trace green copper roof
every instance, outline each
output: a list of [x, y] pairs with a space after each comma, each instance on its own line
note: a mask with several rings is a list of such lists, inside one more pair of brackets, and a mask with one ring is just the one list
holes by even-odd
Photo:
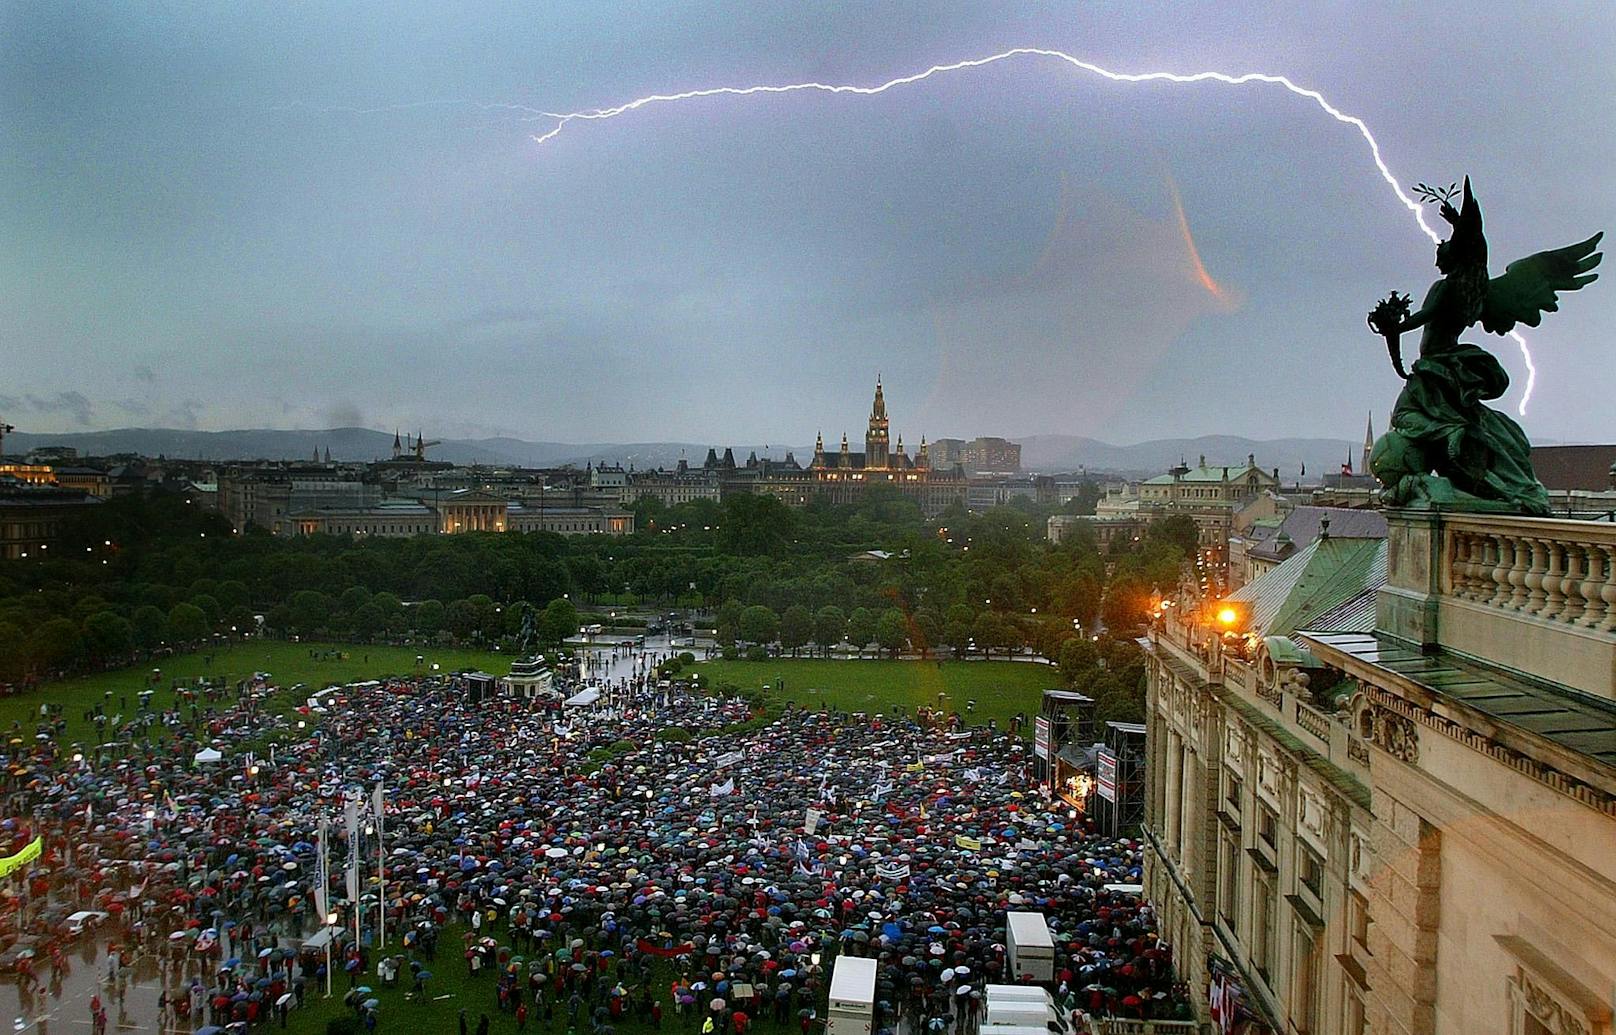
[[[1178, 481], [1189, 483], [1207, 483], [1240, 482], [1252, 471], [1269, 478], [1262, 470], [1254, 465], [1206, 465], [1190, 468]], [[1164, 484], [1171, 484], [1176, 480], [1172, 474], [1164, 474], [1147, 479], [1143, 484], [1157, 485]]]
[[1249, 606], [1248, 630], [1267, 636], [1285, 636], [1300, 628], [1318, 628], [1318, 618], [1379, 587], [1385, 580], [1385, 540], [1328, 537], [1313, 542], [1227, 598]]

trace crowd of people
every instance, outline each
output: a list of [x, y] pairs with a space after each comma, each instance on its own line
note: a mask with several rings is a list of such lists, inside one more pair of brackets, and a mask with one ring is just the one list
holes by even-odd
[[[526, 1027], [604, 1035], [623, 1022], [681, 1025], [705, 1035], [743, 1035], [757, 1023], [809, 1033], [822, 1021], [828, 977], [840, 953], [879, 959], [875, 1030], [968, 1032], [981, 1017], [984, 984], [1006, 980], [1005, 911], [1042, 912], [1055, 934], [1055, 991], [1082, 1031], [1085, 1015], [1179, 1016], [1185, 1002], [1148, 907], [1127, 889], [1141, 874], [1138, 842], [1096, 836], [1081, 815], [1047, 801], [1029, 780], [1030, 751], [1018, 738], [944, 714], [854, 714], [793, 708], [764, 716], [742, 699], [712, 697], [660, 681], [645, 664], [588, 711], [499, 698], [471, 701], [455, 679], [411, 679], [342, 687], [284, 714], [267, 678], [156, 717], [167, 738], [134, 741], [117, 761], [67, 751], [54, 737], [14, 738], [0, 779], [12, 805], [47, 835], [36, 891], [18, 913], [26, 924], [63, 898], [113, 905], [123, 951], [162, 960], [164, 1030], [295, 1023], [298, 1006], [330, 986], [367, 1028], [386, 1022], [373, 986], [401, 987], [423, 1002], [433, 996], [434, 972], [459, 966], [483, 1001], [464, 1002], [460, 1025], [486, 1035], [491, 1011]], [[261, 748], [271, 738], [283, 744], [271, 763]], [[224, 756], [216, 763], [197, 759], [210, 746]]]

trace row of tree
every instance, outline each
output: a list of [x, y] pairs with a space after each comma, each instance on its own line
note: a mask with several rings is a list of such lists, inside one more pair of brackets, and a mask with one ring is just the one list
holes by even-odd
[[846, 641], [890, 651], [970, 646], [997, 651], [1030, 645], [1053, 658], [1077, 627], [1127, 629], [1141, 621], [1153, 588], [1171, 586], [1195, 542], [1193, 524], [1164, 521], [1138, 542], [1116, 543], [1105, 553], [1081, 534], [1053, 547], [1042, 539], [1047, 512], [1007, 507], [977, 515], [955, 512], [928, 523], [907, 499], [874, 492], [861, 507], [789, 509], [769, 495], [670, 507], [642, 506], [640, 531], [628, 538], [490, 534], [360, 540], [336, 537], [275, 538], [256, 530], [237, 535], [216, 515], [163, 496], [111, 500], [70, 530], [49, 555], [0, 567], [0, 680], [20, 680], [78, 668], [125, 663], [143, 653], [246, 633], [355, 641], [495, 643], [513, 640], [531, 613], [541, 642], [553, 642], [578, 627], [577, 605], [716, 608], [719, 637], [726, 642], [776, 642], [791, 652]]

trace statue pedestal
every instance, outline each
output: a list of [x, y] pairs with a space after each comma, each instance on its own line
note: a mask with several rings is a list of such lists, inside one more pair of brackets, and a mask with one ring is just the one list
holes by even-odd
[[1441, 591], [1438, 583], [1440, 539], [1440, 512], [1434, 508], [1388, 510], [1387, 584], [1378, 591], [1376, 602], [1376, 624], [1378, 630], [1417, 645], [1423, 651], [1433, 651], [1438, 643], [1437, 608]]

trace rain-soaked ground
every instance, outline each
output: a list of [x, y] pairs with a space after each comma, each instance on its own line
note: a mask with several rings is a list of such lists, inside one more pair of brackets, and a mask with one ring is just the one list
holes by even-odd
[[[149, 953], [135, 953], [125, 962], [121, 952], [108, 952], [108, 940], [87, 934], [64, 952], [61, 968], [54, 971], [48, 959], [36, 959], [36, 982], [28, 983], [9, 973], [0, 983], [0, 1023], [7, 1022], [14, 1035], [91, 1035], [94, 1029], [92, 1006], [97, 996], [106, 1013], [108, 1031], [159, 1031], [159, 998], [164, 987], [184, 988], [193, 976], [201, 976], [202, 961], [193, 955], [187, 961], [170, 961]], [[172, 1013], [164, 1030], [175, 1031]]]

